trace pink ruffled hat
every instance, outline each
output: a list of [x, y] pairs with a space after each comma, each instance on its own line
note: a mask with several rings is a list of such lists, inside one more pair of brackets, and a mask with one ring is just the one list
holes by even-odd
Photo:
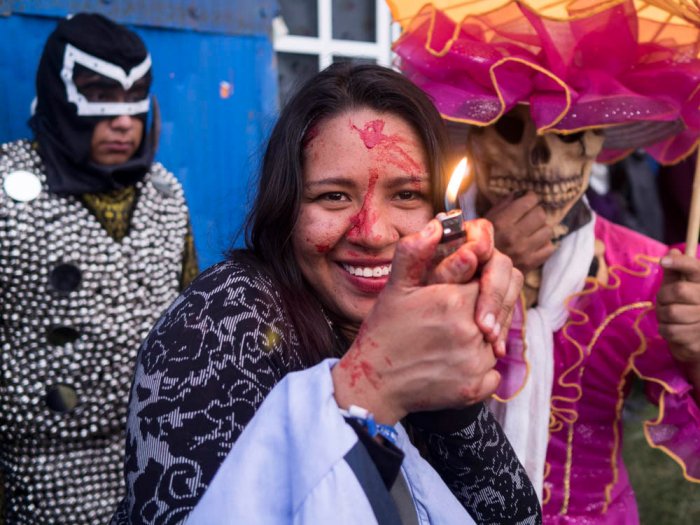
[[394, 45], [403, 72], [431, 96], [445, 119], [480, 126], [490, 125], [519, 103], [529, 104], [531, 115], [539, 133], [550, 132], [567, 134], [593, 128], [605, 128], [605, 143], [598, 160], [609, 163], [641, 146], [661, 164], [674, 164], [692, 153], [700, 136], [700, 38], [700, 14], [695, 3], [684, 0], [616, 0], [605, 2], [588, 0], [539, 2], [509, 1], [433, 2], [452, 5], [442, 10], [429, 3], [416, 11], [417, 3], [410, 0], [389, 1], [394, 17], [404, 25], [404, 32]]

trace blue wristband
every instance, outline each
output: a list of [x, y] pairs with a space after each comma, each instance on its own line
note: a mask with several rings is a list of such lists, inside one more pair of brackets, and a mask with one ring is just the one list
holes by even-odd
[[397, 430], [393, 426], [381, 424], [376, 422], [372, 413], [365, 409], [352, 404], [347, 410], [340, 409], [341, 414], [345, 417], [354, 419], [363, 425], [371, 437], [381, 436], [388, 441], [395, 445], [398, 434]]

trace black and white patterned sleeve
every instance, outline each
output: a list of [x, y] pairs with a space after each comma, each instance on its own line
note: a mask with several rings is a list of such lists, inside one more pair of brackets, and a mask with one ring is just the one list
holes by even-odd
[[427, 450], [428, 459], [444, 481], [477, 522], [481, 524], [538, 525], [542, 523], [541, 509], [535, 490], [500, 425], [489, 410], [481, 403], [468, 415], [468, 419], [460, 429], [452, 432], [415, 429]]
[[201, 497], [222, 461], [265, 397], [287, 372], [300, 367], [295, 350], [297, 343], [285, 317], [278, 298], [269, 282], [258, 273], [239, 263], [227, 262], [213, 267], [197, 278], [169, 309], [154, 328], [140, 349], [130, 401], [127, 429], [125, 472], [127, 493], [111, 523], [144, 523], [173, 524], [182, 522]]

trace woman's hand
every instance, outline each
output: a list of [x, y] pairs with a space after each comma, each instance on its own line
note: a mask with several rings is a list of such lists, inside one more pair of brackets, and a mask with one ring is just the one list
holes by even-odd
[[696, 398], [700, 399], [700, 260], [682, 254], [674, 248], [660, 261], [664, 271], [663, 282], [657, 295], [657, 304], [656, 311], [659, 324], [659, 332], [669, 344], [670, 352], [684, 367], [690, 380], [695, 386]]
[[467, 242], [432, 269], [428, 277], [428, 283], [468, 283], [474, 276], [478, 268], [481, 272], [479, 278], [480, 292], [476, 308], [476, 320], [486, 339], [492, 344], [497, 357], [505, 356], [505, 339], [511, 322], [515, 304], [519, 297], [523, 283], [523, 274], [514, 267], [510, 258], [494, 248], [494, 229], [492, 224], [483, 218], [464, 223], [467, 234]]
[[[389, 282], [365, 320], [353, 345], [333, 371], [336, 399], [340, 407], [356, 404], [373, 412], [378, 422], [393, 424], [410, 412], [463, 407], [484, 399], [494, 392], [501, 377], [493, 368], [497, 358], [475, 318], [481, 301], [480, 282], [470, 282], [458, 272], [444, 282], [425, 284], [434, 278], [431, 274], [434, 253], [441, 236], [440, 223], [434, 219], [420, 232], [403, 238], [397, 246]], [[493, 286], [493, 277], [504, 271], [500, 266], [487, 269], [492, 254], [487, 260], [482, 276], [487, 288]], [[451, 264], [459, 265], [462, 247], [450, 256]], [[485, 300], [481, 308], [494, 316], [494, 323], [498, 316], [486, 310], [490, 302]], [[471, 269], [472, 276], [477, 267]]]

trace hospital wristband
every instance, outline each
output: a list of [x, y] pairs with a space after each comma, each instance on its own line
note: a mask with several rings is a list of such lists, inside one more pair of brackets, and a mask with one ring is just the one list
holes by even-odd
[[350, 418], [360, 423], [367, 431], [370, 436], [374, 438], [378, 435], [395, 445], [398, 434], [397, 430], [393, 426], [381, 424], [376, 422], [372, 413], [365, 409], [351, 404], [347, 410], [340, 409], [340, 414], [347, 418]]

